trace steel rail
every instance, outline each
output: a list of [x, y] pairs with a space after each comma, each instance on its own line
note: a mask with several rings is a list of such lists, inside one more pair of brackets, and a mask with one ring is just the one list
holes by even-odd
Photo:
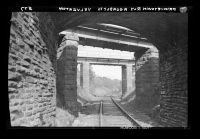
[[137, 122], [136, 121], [127, 111], [116, 102], [114, 101], [112, 97], [111, 98], [111, 99], [113, 102], [120, 110], [132, 123], [133, 124], [137, 126], [138, 127], [143, 127]]
[[103, 104], [101, 100], [100, 104], [100, 108], [99, 117], [99, 125], [101, 128], [102, 124], [102, 114]]

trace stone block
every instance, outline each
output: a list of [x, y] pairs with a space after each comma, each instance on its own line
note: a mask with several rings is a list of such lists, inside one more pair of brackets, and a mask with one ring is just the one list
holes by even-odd
[[13, 122], [15, 120], [21, 118], [25, 115], [24, 114], [22, 111], [18, 110], [12, 110], [14, 111], [10, 111], [10, 116], [11, 114], [13, 118], [12, 119]]
[[26, 111], [25, 116], [28, 117], [32, 116], [32, 111], [28, 112], [27, 113]]
[[21, 74], [20, 74], [16, 72], [14, 72], [8, 71], [8, 79], [14, 81], [18, 81], [22, 80], [22, 78]]

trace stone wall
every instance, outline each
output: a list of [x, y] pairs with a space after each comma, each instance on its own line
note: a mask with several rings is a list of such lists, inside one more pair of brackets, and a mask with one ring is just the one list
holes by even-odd
[[59, 107], [66, 109], [72, 114], [75, 116], [78, 116], [78, 111], [77, 92], [77, 54], [78, 49], [77, 47], [78, 45], [77, 40], [78, 42], [78, 37], [73, 37], [73, 34], [67, 34], [63, 39], [63, 41], [58, 49], [57, 54], [57, 76], [56, 80], [57, 96], [57, 101], [60, 103], [57, 103]]
[[122, 91], [123, 97], [126, 97], [127, 96], [135, 90], [135, 82], [134, 78], [135, 78], [134, 76], [135, 70], [134, 68], [135, 66], [131, 64], [126, 64], [128, 65], [123, 65], [122, 68]]
[[125, 65], [121, 66], [122, 75], [121, 73], [122, 77], [122, 93], [124, 96], [126, 92], [127, 94], [127, 81], [126, 77], [127, 79], [126, 73], [127, 75], [126, 71], [127, 73], [126, 68], [126, 66]]
[[140, 109], [145, 112], [147, 113], [151, 112], [152, 108], [157, 105], [159, 104], [159, 99], [160, 95], [159, 88], [159, 64], [158, 51], [152, 50], [150, 49], [144, 53], [136, 62], [136, 82], [135, 80], [136, 86], [136, 108]]
[[164, 126], [175, 127], [186, 127], [187, 125], [187, 107], [188, 103], [187, 98], [187, 50], [186, 43], [182, 44], [180, 48], [174, 48], [164, 52], [160, 57], [160, 71], [161, 77], [160, 75], [161, 85], [161, 90], [160, 109], [160, 118], [161, 122]]
[[[57, 81], [61, 86], [57, 85], [58, 92], [61, 90], [66, 93], [59, 93], [63, 99], [63, 104], [62, 105], [77, 115], [76, 76], [77, 64], [77, 48], [71, 47], [73, 43], [69, 40], [74, 39], [73, 35], [68, 35], [68, 47], [60, 57], [62, 59], [67, 59], [67, 61], [58, 60], [58, 67], [56, 60], [56, 51], [57, 49], [54, 24], [51, 19], [49, 13], [19, 12], [14, 12], [12, 15], [10, 33], [10, 39], [8, 59], [8, 89], [11, 126], [54, 126], [56, 103], [56, 73], [58, 76]], [[160, 96], [160, 121], [165, 126], [187, 126], [187, 55], [187, 42], [173, 42], [174, 48], [170, 45], [168, 50], [168, 46], [165, 46], [166, 50], [160, 50], [160, 73], [158, 71], [158, 58], [153, 57], [149, 57], [147, 53], [138, 60], [136, 64], [136, 100], [138, 107], [143, 105], [147, 108], [154, 106], [158, 103], [158, 91]], [[176, 33], [171, 38], [178, 41], [186, 41], [186, 38], [182, 37], [182, 33], [179, 32], [176, 39]], [[159, 79], [158, 81], [159, 73], [160, 74], [161, 90], [159, 92]], [[63, 82], [59, 81], [58, 77], [65, 80]], [[159, 44], [162, 45], [162, 39]], [[159, 48], [163, 48], [160, 45]], [[152, 105], [151, 102], [155, 102]]]
[[55, 57], [55, 42], [53, 33], [54, 27], [49, 16], [44, 14], [25, 12], [13, 12], [12, 15], [10, 33], [10, 41], [8, 59], [8, 84], [9, 106], [10, 112], [11, 126], [54, 126], [55, 113], [56, 105], [56, 92], [55, 85], [56, 81], [55, 70], [55, 64], [56, 66]]

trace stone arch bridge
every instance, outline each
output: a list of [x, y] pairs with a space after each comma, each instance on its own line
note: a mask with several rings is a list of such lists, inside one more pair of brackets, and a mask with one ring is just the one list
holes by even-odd
[[[63, 12], [13, 12], [10, 20], [11, 24], [10, 31], [8, 69], [8, 86], [9, 104], [11, 123], [12, 126], [54, 126], [56, 114], [56, 94], [60, 94], [62, 105], [74, 115], [78, 116], [76, 92], [77, 86], [76, 87], [77, 53], [77, 48], [78, 44], [134, 52], [136, 71], [136, 92], [138, 96], [138, 102], [145, 97], [149, 99], [143, 103], [149, 104], [153, 95], [155, 90], [155, 86], [159, 86], [160, 109], [159, 120], [162, 125], [166, 127], [188, 127], [187, 120], [188, 115], [187, 108], [188, 104], [187, 79], [187, 61], [188, 39], [188, 13], [134, 13], [112, 12], [97, 13], [87, 12], [83, 13]], [[155, 57], [159, 54], [159, 59]]]

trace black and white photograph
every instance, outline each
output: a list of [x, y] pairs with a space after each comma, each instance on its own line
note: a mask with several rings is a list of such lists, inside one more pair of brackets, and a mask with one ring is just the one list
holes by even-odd
[[131, 129], [176, 128], [188, 128], [188, 15], [191, 7], [184, 6], [168, 7], [135, 6], [124, 7], [48, 7], [26, 6], [28, 7], [19, 7], [15, 10], [11, 11], [9, 39], [8, 66], [8, 93], [9, 119], [10, 127], [22, 127], [27, 128], [31, 127], [64, 128], [108, 128]]

